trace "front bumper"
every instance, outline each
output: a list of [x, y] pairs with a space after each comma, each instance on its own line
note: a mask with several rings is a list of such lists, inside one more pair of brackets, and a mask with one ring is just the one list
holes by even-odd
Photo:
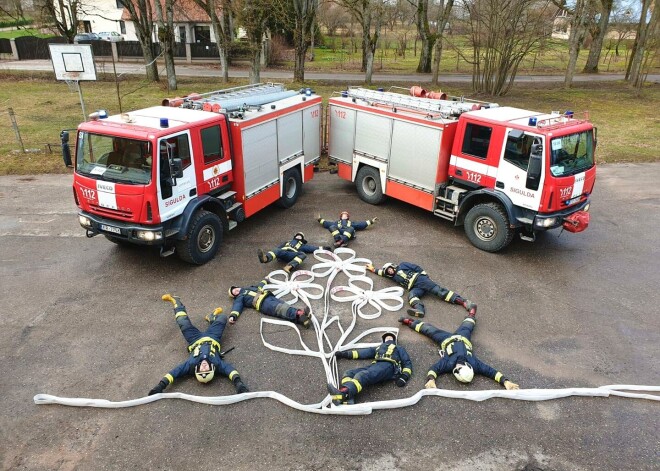
[[139, 245], [151, 245], [153, 246], [164, 245], [165, 241], [165, 232], [162, 225], [142, 225], [130, 223], [105, 218], [83, 211], [78, 212], [80, 226], [87, 231], [87, 236], [92, 237], [100, 234], [112, 237], [119, 240]]
[[538, 231], [543, 231], [557, 228], [562, 226], [566, 217], [579, 211], [588, 211], [590, 204], [590, 200], [586, 198], [586, 200], [578, 204], [557, 212], [550, 213], [536, 214], [534, 218], [533, 226], [533, 230]]

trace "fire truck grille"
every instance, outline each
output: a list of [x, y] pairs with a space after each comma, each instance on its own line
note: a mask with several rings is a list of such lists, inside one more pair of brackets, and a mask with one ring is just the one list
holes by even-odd
[[91, 204], [91, 209], [96, 213], [100, 215], [107, 215], [114, 218], [117, 217], [129, 220], [133, 219], [132, 218], [132, 211], [116, 210], [105, 208], [97, 205]]

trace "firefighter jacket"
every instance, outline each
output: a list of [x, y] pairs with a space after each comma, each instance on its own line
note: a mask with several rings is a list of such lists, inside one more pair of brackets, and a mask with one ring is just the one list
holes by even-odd
[[412, 362], [407, 352], [403, 347], [399, 346], [392, 341], [388, 341], [377, 347], [349, 350], [350, 359], [373, 359], [372, 363], [383, 362], [388, 362], [394, 364], [398, 373], [412, 375]]
[[[426, 277], [427, 273], [419, 266], [408, 262], [402, 262], [395, 267], [395, 274], [391, 279], [403, 287], [408, 290], [413, 289], [417, 280], [422, 276]], [[381, 269], [376, 270], [376, 274], [382, 277], [386, 277], [385, 270]]]
[[273, 295], [269, 290], [264, 290], [264, 286], [267, 284], [267, 280], [263, 279], [257, 286], [251, 286], [242, 288], [234, 300], [231, 312], [229, 316], [230, 317], [238, 318], [245, 307], [250, 307], [259, 311], [265, 297]]
[[[170, 385], [178, 378], [188, 375], [194, 374], [195, 368], [204, 358], [211, 364], [215, 365], [216, 369], [226, 375], [231, 374], [225, 372], [228, 364], [223, 361], [220, 356], [221, 346], [219, 342], [208, 336], [204, 336], [188, 346], [189, 355], [188, 359], [171, 370], [164, 378]], [[230, 370], [234, 370], [229, 364]]]
[[442, 341], [440, 348], [440, 352], [441, 358], [429, 370], [428, 375], [437, 378], [438, 375], [445, 373], [452, 372], [457, 363], [461, 363], [468, 362], [476, 374], [482, 375], [492, 379], [503, 385], [509, 379], [500, 372], [478, 359], [472, 352], [473, 349], [471, 341], [461, 335], [455, 334]]
[[294, 238], [291, 241], [283, 243], [278, 246], [278, 249], [298, 253], [296, 252], [312, 253], [320, 248], [314, 245], [308, 244], [303, 240], [299, 240]]

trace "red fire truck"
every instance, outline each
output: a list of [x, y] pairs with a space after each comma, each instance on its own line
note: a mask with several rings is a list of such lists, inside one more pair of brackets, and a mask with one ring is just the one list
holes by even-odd
[[596, 173], [594, 158], [597, 131], [587, 119], [579, 119], [571, 112], [542, 113], [438, 94], [432, 95], [419, 87], [412, 87], [409, 96], [396, 90], [387, 91], [351, 88], [330, 99], [328, 109], [328, 151], [330, 160], [336, 162], [340, 178], [355, 182], [359, 196], [366, 202], [379, 205], [387, 195], [425, 209], [464, 228], [471, 243], [482, 250], [496, 252], [506, 247], [517, 233], [523, 240], [534, 241], [536, 232], [561, 227], [572, 232], [580, 232], [588, 226], [588, 211]]
[[101, 234], [117, 244], [159, 245], [163, 257], [176, 252], [181, 259], [194, 264], [206, 263], [215, 256], [225, 233], [250, 216], [274, 202], [286, 208], [295, 204], [304, 183], [313, 178], [314, 165], [320, 157], [321, 98], [310, 90], [288, 91], [282, 85], [269, 83], [239, 87], [163, 101], [162, 105], [113, 116], [98, 113], [78, 127], [73, 192], [79, 210], [79, 221], [89, 237]]

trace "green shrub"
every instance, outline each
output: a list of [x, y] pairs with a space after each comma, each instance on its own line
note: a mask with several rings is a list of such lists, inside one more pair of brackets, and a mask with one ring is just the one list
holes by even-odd
[[13, 27], [17, 27], [21, 26], [30, 25], [33, 23], [33, 19], [22, 19], [18, 20], [8, 20], [0, 21], [0, 28]]

